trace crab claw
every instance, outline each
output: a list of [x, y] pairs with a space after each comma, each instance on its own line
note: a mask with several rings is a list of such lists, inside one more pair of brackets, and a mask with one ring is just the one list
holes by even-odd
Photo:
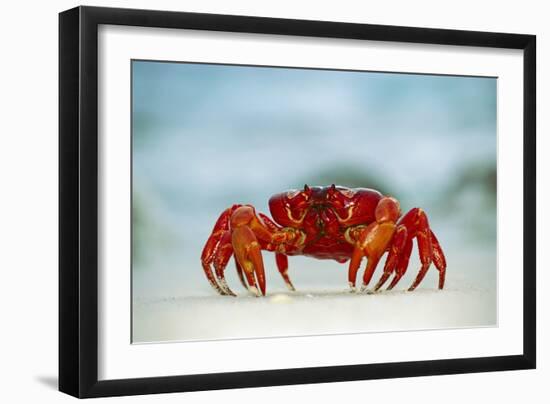
[[363, 276], [363, 282], [360, 291], [362, 292], [366, 291], [378, 263], [393, 235], [396, 226], [390, 222], [380, 223], [375, 222], [370, 225], [359, 230], [356, 244], [350, 262], [348, 274], [348, 282], [351, 290], [355, 292], [355, 284], [357, 273], [362, 261], [363, 257], [367, 257], [368, 261]]
[[371, 280], [377, 265], [381, 257], [387, 249], [391, 242], [396, 229], [396, 221], [400, 213], [399, 203], [393, 197], [384, 197], [378, 203], [376, 207], [375, 214], [376, 221], [366, 226], [359, 226], [352, 228], [346, 237], [355, 242], [355, 247], [350, 262], [348, 273], [348, 281], [351, 289], [354, 291], [357, 272], [361, 263], [363, 257], [369, 258], [363, 276], [363, 281], [360, 291], [366, 291]]
[[232, 241], [235, 257], [239, 265], [243, 270], [249, 286], [250, 291], [257, 296], [265, 295], [265, 274], [260, 246], [252, 230], [247, 226], [240, 226], [233, 230], [232, 237]]

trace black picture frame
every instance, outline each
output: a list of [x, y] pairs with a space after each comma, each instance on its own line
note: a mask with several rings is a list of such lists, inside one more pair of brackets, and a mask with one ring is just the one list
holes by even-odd
[[[272, 18], [93, 7], [77, 7], [59, 14], [59, 341], [59, 390], [77, 397], [96, 397], [314, 383], [525, 369], [533, 369], [536, 365], [536, 151], [536, 37], [531, 35], [420, 28]], [[524, 71], [523, 108], [523, 184], [523, 351], [522, 355], [305, 368], [112, 380], [98, 380], [98, 98], [98, 28], [99, 24], [186, 29], [398, 42], [516, 49], [523, 50]]]

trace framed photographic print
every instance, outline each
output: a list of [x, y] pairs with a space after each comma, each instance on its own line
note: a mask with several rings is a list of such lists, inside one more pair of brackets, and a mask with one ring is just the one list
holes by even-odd
[[535, 368], [535, 36], [526, 35], [159, 11], [80, 7], [60, 13], [60, 350], [59, 389], [78, 398]]

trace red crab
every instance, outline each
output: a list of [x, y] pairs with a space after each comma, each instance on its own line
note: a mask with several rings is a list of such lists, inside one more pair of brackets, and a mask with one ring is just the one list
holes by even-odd
[[235, 295], [226, 282], [224, 272], [230, 258], [234, 254], [238, 274], [243, 286], [256, 295], [266, 295], [265, 276], [261, 250], [274, 251], [278, 269], [289, 289], [295, 290], [288, 274], [288, 256], [304, 255], [320, 259], [333, 259], [340, 263], [350, 260], [348, 277], [350, 289], [355, 292], [356, 276], [363, 257], [367, 257], [368, 261], [365, 269], [361, 291], [366, 290], [381, 257], [388, 251], [383, 273], [374, 288], [375, 292], [394, 274], [393, 278], [387, 289], [392, 289], [405, 274], [411, 253], [413, 237], [417, 239], [421, 267], [409, 291], [414, 290], [422, 281], [432, 261], [439, 272], [439, 290], [444, 287], [446, 263], [443, 251], [430, 227], [425, 212], [419, 208], [413, 208], [401, 218], [400, 203], [393, 197], [385, 196], [373, 189], [361, 188], [352, 189], [334, 185], [329, 187], [305, 186], [303, 190], [291, 190], [271, 196], [269, 206], [274, 222], [264, 214], [256, 212], [254, 206], [234, 204], [220, 215], [203, 250], [201, 258], [203, 268], [209, 282], [216, 291], [223, 295]]

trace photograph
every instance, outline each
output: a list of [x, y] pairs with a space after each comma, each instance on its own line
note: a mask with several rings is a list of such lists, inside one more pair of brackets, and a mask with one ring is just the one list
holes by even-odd
[[[58, 180], [58, 262], [56, 322], [57, 350], [41, 349], [57, 355], [57, 390], [77, 398], [113, 397], [186, 392], [242, 396], [253, 388], [288, 391], [297, 397], [311, 397], [330, 386], [347, 385], [336, 397], [369, 391], [376, 400], [386, 398], [389, 385], [408, 385], [391, 393], [401, 399], [424, 396], [433, 375], [452, 382], [436, 387], [437, 398], [451, 390], [460, 376], [472, 381], [466, 391], [505, 392], [510, 377], [534, 388], [541, 378], [538, 348], [537, 240], [537, 177], [537, 41], [536, 25], [518, 24], [517, 12], [495, 19], [481, 11], [485, 24], [462, 25], [446, 20], [448, 13], [398, 20], [393, 7], [386, 19], [358, 12], [320, 14], [294, 5], [287, 13], [260, 15], [245, 9], [180, 10], [78, 6], [59, 12], [57, 36], [58, 112], [52, 122], [57, 125]], [[365, 382], [383, 387], [365, 390]], [[269, 395], [272, 402], [289, 401]]]
[[132, 344], [452, 329], [498, 326], [497, 295], [497, 77], [490, 77], [327, 69], [278, 66], [259, 66], [134, 59], [130, 62], [131, 74], [132, 246], [131, 291], [131, 330]]

